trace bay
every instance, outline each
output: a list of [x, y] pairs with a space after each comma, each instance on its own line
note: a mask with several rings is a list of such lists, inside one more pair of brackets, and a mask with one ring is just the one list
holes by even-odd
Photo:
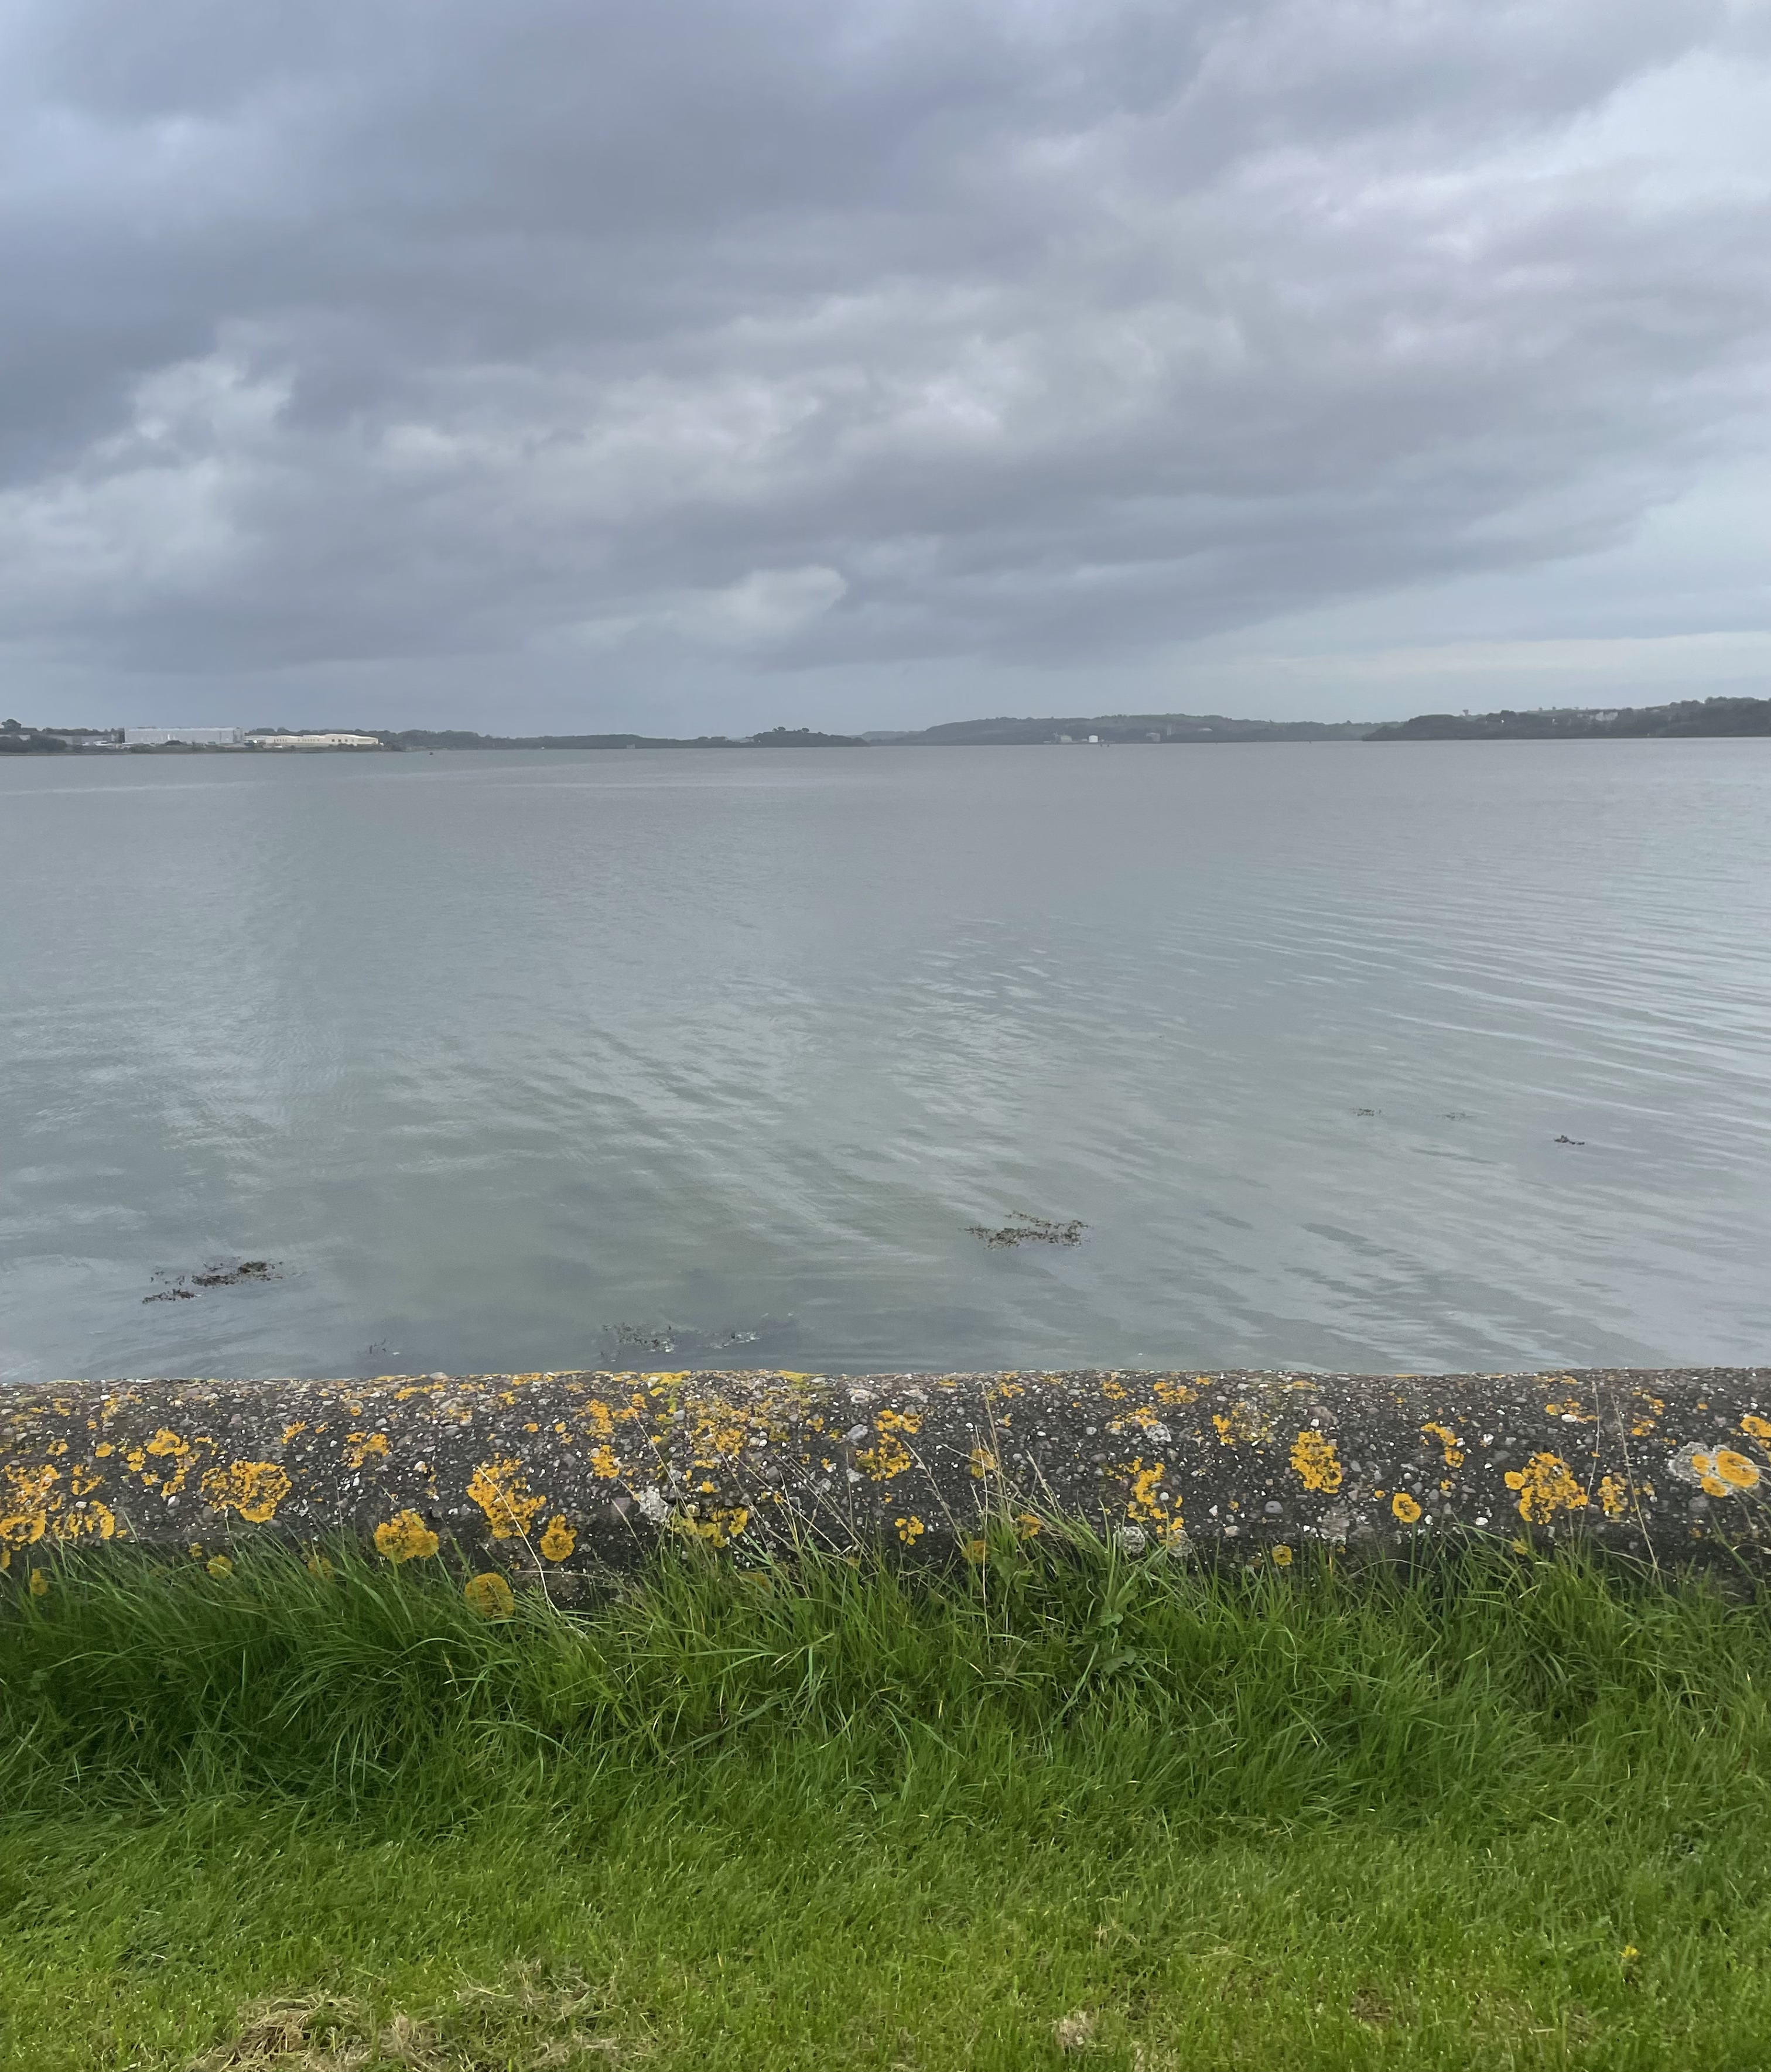
[[[1763, 1360], [1771, 1338], [1771, 743], [1637, 742], [181, 757], [0, 761], [0, 1379], [765, 1365], [803, 1370], [1236, 1365], [1405, 1371]], [[1085, 1225], [1075, 1244], [984, 1243], [1019, 1215]], [[264, 1260], [271, 1276], [203, 1287], [194, 1275]]]

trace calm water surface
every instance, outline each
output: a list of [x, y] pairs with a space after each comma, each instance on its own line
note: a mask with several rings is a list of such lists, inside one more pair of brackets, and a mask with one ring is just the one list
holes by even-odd
[[[815, 1369], [1061, 1363], [1329, 1365], [1380, 1370], [1765, 1359], [1771, 1350], [1771, 743], [1695, 742], [989, 750], [730, 751], [0, 761], [0, 1376], [247, 1375], [750, 1363]], [[989, 1250], [966, 1231], [1020, 1211], [1087, 1225], [1077, 1247]], [[179, 1273], [250, 1256], [277, 1263], [278, 1279], [150, 1302]]]

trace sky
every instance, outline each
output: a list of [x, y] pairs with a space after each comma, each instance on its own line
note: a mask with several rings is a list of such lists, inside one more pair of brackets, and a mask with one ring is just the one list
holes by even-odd
[[0, 0], [0, 710], [37, 724], [231, 722], [734, 734], [772, 725], [896, 728], [984, 715], [1190, 711], [1310, 719], [1767, 693], [1767, 365], [1771, 8], [1732, 0]]

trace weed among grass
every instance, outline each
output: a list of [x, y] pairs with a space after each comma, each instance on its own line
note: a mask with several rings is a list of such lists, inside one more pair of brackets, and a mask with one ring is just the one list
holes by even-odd
[[528, 2065], [638, 2054], [660, 2066], [1031, 2066], [1082, 2055], [1099, 2067], [1664, 2066], [1771, 2062], [1771, 1883], [1764, 1864], [1771, 1626], [1758, 1600], [1584, 1564], [1473, 1553], [1417, 1569], [1198, 1571], [1075, 1540], [1022, 1546], [1005, 1534], [980, 1561], [939, 1576], [815, 1557], [749, 1572], [677, 1555], [573, 1614], [520, 1591], [507, 1618], [476, 1612], [456, 1583], [336, 1553], [313, 1568], [277, 1553], [239, 1559], [231, 1573], [112, 1558], [62, 1568], [42, 1597], [13, 1592], [0, 1615], [0, 2062], [23, 2066]]

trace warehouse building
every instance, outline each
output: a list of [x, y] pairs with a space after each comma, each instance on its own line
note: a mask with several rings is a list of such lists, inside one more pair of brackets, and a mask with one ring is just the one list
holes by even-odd
[[352, 732], [333, 732], [257, 734], [246, 737], [246, 746], [263, 749], [378, 749], [384, 745], [376, 735]]
[[125, 727], [123, 730], [124, 747], [166, 746], [171, 744], [210, 746], [239, 746], [244, 738], [240, 727], [215, 726]]

